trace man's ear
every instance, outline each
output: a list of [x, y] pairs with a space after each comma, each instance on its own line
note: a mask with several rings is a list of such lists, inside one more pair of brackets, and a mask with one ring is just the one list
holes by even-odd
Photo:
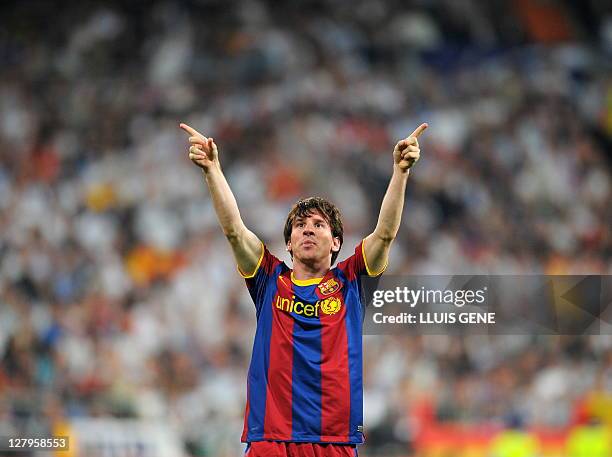
[[332, 252], [339, 252], [341, 245], [340, 240], [338, 237], [334, 237], [332, 241]]
[[291, 241], [288, 241], [286, 246], [286, 250], [290, 252], [291, 250]]

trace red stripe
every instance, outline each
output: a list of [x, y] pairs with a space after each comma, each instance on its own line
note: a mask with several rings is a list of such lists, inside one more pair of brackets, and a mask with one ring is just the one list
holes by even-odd
[[276, 308], [276, 300], [279, 294], [276, 294], [272, 303], [272, 325], [266, 399], [266, 407], [264, 423], [264, 438], [277, 440], [292, 439], [292, 393], [293, 351], [293, 328], [294, 322], [290, 315]]
[[321, 376], [322, 402], [321, 435], [321, 441], [331, 441], [348, 440], [350, 432], [350, 389], [347, 334], [345, 325], [346, 305], [342, 302], [342, 308], [337, 314], [329, 315], [321, 314], [322, 332], [322, 353]]
[[365, 263], [363, 253], [362, 241], [355, 249], [355, 251], [353, 255], [338, 264], [337, 268], [344, 273], [348, 281], [354, 281], [359, 274], [365, 274], [366, 272]]
[[241, 442], [246, 442], [246, 440], [248, 432], [248, 420], [250, 408], [249, 396], [249, 392], [250, 390], [248, 386], [248, 381], [247, 384], [247, 396], [245, 412], [244, 419], [243, 432], [241, 438]]

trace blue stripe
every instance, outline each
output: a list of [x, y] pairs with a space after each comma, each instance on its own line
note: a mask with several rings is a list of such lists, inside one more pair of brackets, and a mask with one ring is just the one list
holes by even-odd
[[294, 322], [293, 339], [294, 343], [293, 360], [292, 418], [292, 439], [297, 440], [303, 439], [308, 436], [321, 436], [321, 416], [322, 412], [321, 403], [321, 326], [319, 318], [298, 316], [294, 314]]
[[362, 376], [363, 372], [362, 363], [362, 305], [359, 299], [359, 281], [348, 282], [344, 277], [345, 283], [344, 299], [347, 306], [347, 315], [345, 321], [347, 337], [349, 364], [350, 402], [350, 427], [349, 436], [351, 441], [363, 442], [363, 433], [358, 431], [357, 427], [363, 425], [363, 395]]
[[282, 268], [281, 263], [267, 279], [268, 283], [266, 289], [261, 308], [258, 313], [258, 320], [248, 377], [249, 413], [247, 424], [247, 441], [263, 440], [267, 392], [267, 378], [270, 356], [270, 346], [272, 327], [272, 301], [277, 291], [276, 279]]

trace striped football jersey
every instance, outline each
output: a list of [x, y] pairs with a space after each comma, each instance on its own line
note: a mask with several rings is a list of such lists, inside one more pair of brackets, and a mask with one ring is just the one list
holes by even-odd
[[322, 278], [301, 281], [294, 278], [290, 268], [270, 253], [265, 247], [255, 272], [245, 278], [249, 292], [256, 307], [257, 325], [247, 383], [247, 399], [242, 442], [269, 441], [357, 444], [363, 443], [362, 330], [365, 307], [360, 276], [369, 274], [361, 242], [350, 257], [333, 268]]

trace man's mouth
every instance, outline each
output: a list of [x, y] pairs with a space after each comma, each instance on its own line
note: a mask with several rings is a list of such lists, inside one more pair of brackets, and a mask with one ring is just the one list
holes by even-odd
[[302, 243], [302, 246], [307, 247], [311, 246], [315, 246], [317, 244], [313, 241], [311, 240], [307, 240]]

